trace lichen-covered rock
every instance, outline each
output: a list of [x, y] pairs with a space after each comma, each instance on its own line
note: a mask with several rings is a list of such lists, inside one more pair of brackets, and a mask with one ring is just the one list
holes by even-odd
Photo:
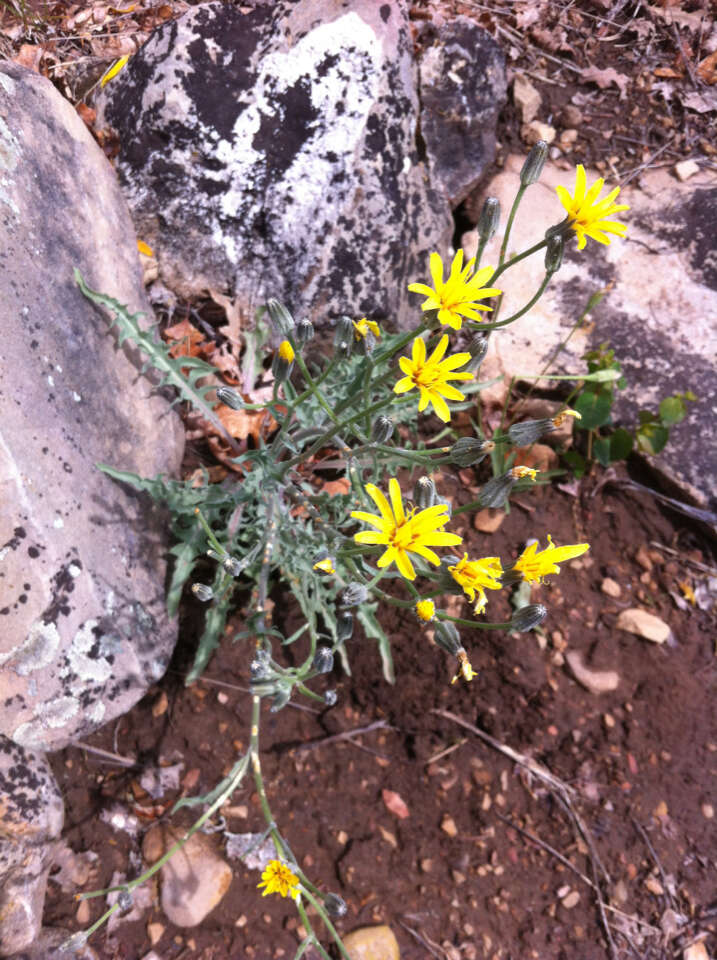
[[118, 173], [138, 231], [158, 254], [160, 278], [174, 290], [190, 296], [208, 288], [235, 294], [246, 311], [274, 296], [318, 323], [345, 313], [400, 322], [417, 309], [405, 286], [426, 272], [429, 251], [448, 247], [453, 227], [447, 202], [432, 186], [417, 144], [419, 107], [411, 35], [404, 5], [366, 0], [318, 3], [314, 0], [286, 0], [243, 7], [219, 2], [203, 4], [158, 29], [98, 99], [98, 123], [112, 125], [119, 133]]
[[0, 311], [2, 420], [0, 435], [0, 732], [31, 751], [57, 749], [127, 711], [166, 670], [177, 628], [167, 619], [164, 602], [166, 519], [97, 470], [98, 461], [145, 475], [177, 471], [183, 447], [179, 420], [117, 345], [108, 323], [80, 293], [72, 276], [77, 266], [91, 285], [136, 309], [147, 309], [132, 224], [112, 169], [73, 109], [44, 78], [15, 64], [0, 64], [0, 212], [4, 223], [0, 239]]
[[467, 197], [490, 167], [495, 157], [497, 117], [506, 101], [507, 85], [504, 54], [491, 35], [466, 16], [459, 16], [442, 24], [436, 32], [431, 43], [426, 45], [419, 62], [421, 111], [420, 124], [433, 186], [441, 190], [454, 207]]
[[53, 841], [60, 836], [64, 817], [62, 798], [48, 763], [43, 756], [25, 750], [4, 736], [0, 738], [0, 957], [11, 956], [35, 943], [39, 935], [48, 874], [52, 863]]

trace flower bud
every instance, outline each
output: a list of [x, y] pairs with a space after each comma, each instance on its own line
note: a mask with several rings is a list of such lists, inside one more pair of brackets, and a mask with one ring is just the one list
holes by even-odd
[[320, 646], [316, 651], [313, 660], [313, 666], [316, 672], [320, 674], [327, 673], [333, 669], [334, 661], [334, 655], [330, 647], [326, 646]]
[[467, 349], [471, 356], [470, 360], [464, 368], [470, 372], [477, 373], [484, 359], [488, 349], [489, 341], [487, 336], [482, 333], [477, 333], [470, 341]]
[[510, 470], [508, 472], [500, 476], [492, 478], [480, 490], [477, 498], [480, 505], [485, 508], [491, 507], [496, 508], [501, 507], [506, 501], [513, 487], [519, 478], [514, 476]]
[[455, 656], [462, 647], [458, 630], [451, 621], [439, 621], [435, 629], [435, 639], [436, 643], [449, 653]]
[[284, 338], [291, 335], [294, 330], [294, 320], [292, 315], [286, 307], [276, 299], [272, 298], [266, 302], [266, 308], [269, 314], [271, 320], [278, 334]]
[[523, 165], [520, 176], [521, 186], [526, 187], [536, 182], [539, 178], [542, 172], [548, 153], [548, 145], [546, 141], [542, 140], [538, 140], [532, 148]]
[[417, 507], [422, 510], [429, 508], [436, 503], [436, 490], [434, 482], [430, 477], [423, 476], [418, 478], [414, 487], [413, 496], [413, 500]]
[[497, 197], [488, 197], [485, 201], [478, 220], [477, 229], [478, 235], [481, 242], [485, 243], [492, 238], [495, 234], [499, 225], [500, 217], [500, 203]]
[[520, 632], [527, 632], [533, 629], [541, 623], [547, 615], [547, 608], [541, 604], [529, 604], [516, 611], [511, 620], [511, 626], [513, 630]]
[[192, 583], [191, 590], [192, 592], [197, 599], [203, 602], [208, 602], [213, 598], [214, 594], [211, 586], [200, 583]]
[[271, 656], [269, 652], [263, 648], [259, 648], [255, 652], [254, 656], [250, 664], [250, 678], [252, 683], [268, 679], [273, 675], [273, 671], [271, 667]]
[[376, 443], [383, 444], [387, 442], [391, 437], [393, 433], [394, 427], [393, 421], [389, 418], [383, 415], [379, 415], [373, 423], [372, 432], [372, 438]]
[[314, 335], [314, 325], [307, 319], [303, 319], [298, 322], [294, 331], [294, 339], [298, 346], [303, 347], [309, 342], [310, 342]]
[[335, 559], [330, 555], [326, 549], [321, 549], [315, 556], [313, 562], [312, 569], [319, 572], [327, 574], [335, 574]]
[[558, 234], [548, 238], [545, 256], [545, 272], [551, 276], [561, 268], [565, 242], [562, 235]]
[[329, 893], [324, 897], [323, 904], [324, 908], [329, 916], [334, 919], [343, 917], [347, 911], [347, 906], [345, 901], [338, 895], [334, 893]]
[[223, 570], [233, 577], [238, 577], [244, 569], [245, 563], [232, 556], [227, 556], [221, 560]]
[[460, 437], [452, 447], [449, 454], [451, 462], [460, 467], [468, 467], [479, 463], [495, 448], [495, 444], [491, 441], [482, 440], [471, 437]]
[[540, 419], [536, 420], [529, 420], [512, 424], [508, 430], [508, 435], [512, 443], [518, 447], [528, 446], [534, 443], [544, 435], [551, 432], [555, 429], [554, 425], [551, 419]]
[[349, 316], [342, 316], [337, 323], [334, 341], [335, 350], [339, 356], [348, 358], [351, 354], [354, 338], [354, 331], [353, 322]]
[[284, 382], [289, 376], [293, 367], [295, 355], [293, 348], [288, 340], [283, 340], [280, 344], [278, 349], [274, 355], [272, 366], [272, 372], [274, 377], [277, 382]]
[[363, 603], [368, 599], [368, 592], [364, 585], [357, 582], [350, 582], [341, 593], [339, 601], [341, 606], [345, 608], [354, 607], [358, 606]]
[[242, 409], [244, 405], [243, 399], [239, 393], [228, 387], [222, 386], [216, 389], [217, 400], [234, 410]]
[[435, 619], [435, 603], [430, 599], [424, 599], [418, 601], [415, 606], [415, 612], [418, 619], [426, 624]]
[[329, 707], [333, 707], [336, 703], [338, 698], [335, 690], [331, 689], [326, 691], [324, 695], [324, 701]]
[[338, 614], [336, 625], [336, 630], [337, 642], [341, 643], [350, 639], [353, 635], [354, 623], [353, 615], [348, 611], [343, 611]]

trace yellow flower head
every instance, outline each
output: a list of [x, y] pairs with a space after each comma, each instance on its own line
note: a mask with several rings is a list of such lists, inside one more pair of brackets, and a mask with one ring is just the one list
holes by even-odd
[[579, 249], [585, 248], [587, 236], [605, 245], [611, 242], [608, 233], [624, 237], [628, 229], [626, 225], [606, 218], [622, 211], [630, 209], [629, 205], [613, 203], [621, 189], [616, 187], [602, 200], [598, 199], [604, 185], [604, 179], [600, 178], [587, 190], [585, 168], [579, 163], [576, 170], [575, 194], [571, 196], [567, 189], [561, 186], [556, 187], [559, 198], [571, 221], [570, 226], [577, 233]]
[[415, 608], [416, 615], [422, 622], [429, 622], [433, 620], [435, 615], [435, 605], [433, 601], [429, 599], [426, 599], [417, 601]]
[[293, 348], [288, 340], [283, 340], [280, 344], [278, 350], [279, 356], [289, 364], [293, 363], [295, 356]]
[[451, 684], [455, 684], [461, 676], [466, 682], [470, 682], [478, 673], [474, 671], [466, 653], [463, 649], [456, 654], [459, 661], [459, 672], [451, 679]]
[[473, 374], [467, 371], [455, 372], [455, 368], [462, 366], [471, 359], [470, 353], [466, 352], [453, 355], [443, 359], [447, 349], [449, 337], [444, 334], [430, 357], [426, 358], [426, 343], [420, 336], [413, 341], [412, 357], [399, 357], [399, 364], [402, 371], [406, 376], [399, 380], [394, 387], [394, 393], [401, 394], [417, 387], [420, 392], [418, 409], [421, 413], [430, 402], [437, 416], [444, 422], [448, 422], [450, 418], [450, 411], [444, 399], [457, 400], [465, 400], [465, 395], [447, 381], [452, 380], [473, 380]]
[[468, 555], [464, 554], [463, 558], [455, 565], [448, 568], [453, 578], [463, 589], [465, 593], [472, 602], [478, 593], [478, 599], [475, 605], [475, 613], [482, 613], [485, 608], [487, 601], [485, 589], [499, 590], [502, 585], [499, 579], [504, 572], [499, 557], [490, 557], [472, 561], [468, 561]]
[[373, 334], [379, 340], [381, 333], [379, 326], [376, 322], [362, 318], [359, 322], [352, 321], [355, 331], [355, 339], [358, 340], [365, 339], [369, 332]]
[[548, 546], [543, 550], [538, 552], [538, 541], [531, 543], [523, 552], [515, 564], [513, 569], [521, 573], [527, 582], [541, 582], [546, 575], [561, 572], [557, 564], [580, 556], [589, 549], [589, 544], [586, 543], [559, 547], [553, 544], [552, 538], [548, 534]]
[[296, 900], [300, 896], [299, 885], [299, 879], [286, 864], [276, 859], [270, 861], [262, 874], [262, 881], [257, 885], [259, 890], [264, 886], [262, 897], [276, 892], [283, 897], [290, 897]]
[[494, 268], [489, 266], [482, 268], [474, 275], [475, 259], [471, 259], [463, 268], [463, 250], [458, 250], [453, 259], [448, 279], [443, 282], [443, 262], [439, 254], [435, 252], [430, 254], [430, 271], [433, 282], [433, 287], [420, 283], [413, 283], [408, 286], [409, 291], [425, 295], [427, 298], [421, 306], [423, 311], [438, 310], [438, 321], [457, 330], [462, 327], [462, 318], [474, 320], [482, 320], [479, 311], [490, 311], [492, 308], [477, 301], [499, 295], [502, 290], [495, 288], [483, 288], [482, 285], [494, 274]]
[[313, 569], [324, 573], [333, 575], [336, 572], [334, 567], [333, 560], [329, 555], [313, 564]]
[[512, 468], [510, 472], [513, 478], [517, 480], [522, 479], [529, 476], [531, 480], [535, 481], [539, 470], [525, 466], [517, 466]]
[[363, 531], [355, 534], [354, 539], [359, 544], [385, 545], [386, 549], [377, 562], [378, 568], [384, 568], [395, 562], [399, 571], [406, 579], [413, 580], [416, 574], [408, 553], [415, 553], [437, 566], [441, 560], [430, 547], [451, 546], [461, 543], [462, 538], [456, 534], [448, 533], [441, 529], [449, 519], [446, 504], [438, 504], [419, 511], [414, 508], [405, 513], [398, 480], [391, 477], [388, 487], [390, 500], [373, 484], [366, 484], [365, 489], [378, 508], [380, 516], [361, 511], [353, 511], [350, 516], [376, 527], [376, 531]]
[[552, 423], [555, 428], [560, 427], [567, 416], [569, 416], [579, 420], [582, 419], [581, 414], [577, 411], [570, 408], [566, 408], [559, 413], [552, 419]]

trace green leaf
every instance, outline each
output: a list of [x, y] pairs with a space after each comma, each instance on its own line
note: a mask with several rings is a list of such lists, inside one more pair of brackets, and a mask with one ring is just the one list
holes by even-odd
[[586, 467], [586, 463], [581, 454], [574, 450], [568, 450], [562, 454], [563, 459], [566, 461], [573, 471], [574, 475], [578, 479], [584, 475]]
[[610, 437], [596, 436], [593, 445], [593, 452], [596, 460], [604, 467], [608, 466], [610, 461]]
[[383, 629], [376, 618], [375, 613], [378, 603], [362, 604], [357, 611], [357, 618], [363, 627], [367, 638], [376, 639], [383, 666], [383, 676], [389, 684], [395, 684], [395, 673], [391, 651], [390, 642]]
[[604, 425], [610, 420], [612, 401], [612, 395], [606, 391], [595, 391], [589, 390], [581, 394], [575, 401], [575, 408], [581, 416], [581, 420], [577, 424], [580, 429], [592, 430]]
[[659, 414], [663, 425], [668, 427], [680, 422], [685, 418], [687, 411], [687, 407], [684, 399], [680, 395], [675, 395], [662, 400], [659, 406]]
[[619, 428], [614, 431], [610, 437], [610, 442], [609, 457], [610, 461], [624, 460], [628, 457], [632, 450], [634, 445], [634, 440], [632, 435], [626, 429]]
[[655, 423], [644, 423], [638, 430], [636, 436], [638, 445], [642, 451], [650, 455], [658, 454], [665, 446], [669, 438], [669, 428]]

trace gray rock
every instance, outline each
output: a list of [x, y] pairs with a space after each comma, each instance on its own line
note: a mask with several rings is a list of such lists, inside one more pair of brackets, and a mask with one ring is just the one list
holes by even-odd
[[505, 103], [507, 86], [504, 54], [489, 33], [465, 16], [459, 16], [439, 27], [433, 43], [426, 47], [420, 60], [421, 135], [424, 141], [432, 182], [456, 207], [474, 189], [494, 161], [496, 144], [496, 128], [498, 115]]
[[0, 736], [0, 808], [2, 812], [2, 828], [0, 832], [0, 957], [11, 956], [35, 943], [39, 935], [48, 874], [52, 864], [53, 842], [59, 837], [64, 817], [62, 798], [48, 763], [43, 756], [25, 750], [5, 737]]
[[246, 7], [221, 3], [203, 4], [159, 28], [97, 100], [99, 123], [117, 128], [121, 145], [116, 167], [139, 233], [158, 255], [160, 280], [174, 290], [191, 297], [208, 288], [236, 295], [247, 314], [271, 295], [283, 300], [298, 314], [320, 322], [344, 313], [400, 322], [416, 312], [416, 301], [406, 291], [407, 282], [427, 275], [428, 253], [448, 247], [453, 227], [446, 201], [430, 184], [429, 174], [416, 145], [419, 106], [410, 30], [404, 6], [367, 0], [316, 4], [315, 0], [286, 1]]
[[105, 318], [80, 294], [72, 275], [77, 266], [90, 285], [137, 309], [147, 309], [132, 224], [112, 170], [74, 110], [45, 79], [12, 63], [0, 64], [0, 214], [4, 222], [0, 243], [0, 330], [3, 346], [0, 362], [3, 417], [0, 427], [0, 473], [3, 506], [0, 518], [0, 732], [31, 751], [57, 749], [127, 711], [164, 672], [175, 641], [176, 627], [166, 617], [164, 598], [166, 518], [98, 471], [98, 461], [149, 476], [178, 469], [182, 451], [182, 431], [177, 417], [118, 347]]
[[98, 960], [97, 954], [92, 947], [82, 941], [81, 937], [64, 928], [43, 928], [36, 939], [29, 947], [14, 955], [12, 960]]

